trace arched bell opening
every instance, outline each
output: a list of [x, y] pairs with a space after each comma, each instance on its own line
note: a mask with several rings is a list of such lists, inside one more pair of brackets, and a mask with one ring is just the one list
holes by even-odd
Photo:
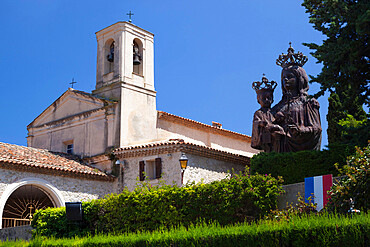
[[57, 207], [57, 205], [50, 194], [47, 191], [40, 187], [35, 185], [25, 185], [16, 189], [8, 198], [4, 206], [2, 214], [2, 228], [13, 227], [20, 226], [29, 225], [35, 211], [35, 210], [48, 208], [49, 207]]
[[104, 74], [107, 74], [114, 71], [114, 65], [116, 57], [115, 56], [115, 43], [113, 39], [110, 39], [106, 41], [104, 48], [104, 55], [105, 53], [104, 60]]
[[139, 75], [143, 76], [143, 46], [142, 42], [138, 39], [137, 38], [133, 40], [133, 73]]

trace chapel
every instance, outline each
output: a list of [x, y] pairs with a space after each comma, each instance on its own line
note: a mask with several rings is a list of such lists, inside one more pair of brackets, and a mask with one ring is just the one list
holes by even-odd
[[[25, 225], [29, 224], [33, 212], [39, 208], [64, 206], [65, 202], [71, 202], [95, 199], [111, 193], [118, 193], [125, 188], [132, 190], [145, 181], [155, 186], [161, 183], [181, 185], [190, 182], [210, 182], [226, 178], [232, 171], [236, 172], [243, 171], [253, 155], [259, 151], [251, 148], [251, 136], [224, 129], [221, 124], [214, 122], [210, 125], [157, 110], [154, 77], [154, 35], [130, 22], [118, 22], [96, 32], [97, 48], [96, 86], [92, 92], [85, 92], [70, 88], [66, 91], [28, 125], [27, 147], [0, 142], [0, 228]], [[187, 161], [187, 168], [182, 170], [179, 160], [185, 156]]]

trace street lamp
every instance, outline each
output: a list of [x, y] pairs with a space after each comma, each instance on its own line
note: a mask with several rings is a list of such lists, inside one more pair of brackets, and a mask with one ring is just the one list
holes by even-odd
[[181, 184], [183, 184], [183, 180], [184, 172], [187, 167], [188, 159], [185, 154], [186, 153], [182, 153], [180, 158], [179, 160], [182, 172], [181, 180]]

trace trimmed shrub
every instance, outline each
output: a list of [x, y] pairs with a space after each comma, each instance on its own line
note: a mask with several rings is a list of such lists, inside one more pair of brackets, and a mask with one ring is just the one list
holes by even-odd
[[[355, 208], [368, 211], [369, 207], [370, 189], [370, 144], [362, 150], [358, 147], [354, 156], [348, 157], [347, 164], [342, 169], [338, 169], [341, 175], [347, 175], [337, 183], [333, 185], [329, 193], [330, 196], [328, 205], [327, 207], [332, 210], [337, 210], [338, 212], [345, 213], [350, 209], [350, 199], [352, 199], [354, 203]], [[336, 164], [337, 168], [339, 166]]]
[[346, 157], [354, 153], [354, 148], [344, 145], [334, 145], [329, 147], [329, 150], [315, 151], [304, 151], [285, 153], [260, 153], [251, 159], [251, 173], [270, 174], [275, 177], [282, 176], [284, 180], [284, 184], [289, 184], [303, 182], [305, 177], [310, 177], [328, 174], [332, 174], [336, 177], [339, 173], [333, 164], [337, 163], [341, 167], [346, 164]]
[[89, 202], [82, 202], [83, 216], [83, 221], [78, 223], [74, 222], [68, 222], [66, 218], [66, 212], [65, 207], [55, 208], [47, 208], [42, 210], [38, 210], [33, 216], [31, 226], [37, 230], [33, 232], [33, 235], [50, 236], [58, 238], [65, 237], [72, 237], [76, 235], [83, 236], [95, 231], [95, 226], [99, 209], [99, 200], [94, 200]]
[[[65, 239], [56, 239], [36, 238], [29, 243], [29, 246], [141, 246], [233, 246], [344, 246], [369, 246], [370, 218], [369, 214], [354, 215], [353, 217], [345, 217], [333, 214], [323, 214], [325, 215], [295, 216], [288, 221], [265, 220], [250, 224], [246, 223], [223, 227], [215, 223], [209, 224], [201, 224], [197, 226], [183, 227], [179, 227], [176, 229], [148, 232], [132, 233], [126, 233], [118, 236], [106, 235], [97, 235], [92, 237]], [[18, 245], [17, 242], [13, 242], [15, 246], [27, 246], [23, 241]]]
[[83, 203], [84, 221], [79, 225], [68, 223], [65, 218], [65, 208], [41, 210], [36, 212], [31, 225], [36, 228], [35, 234], [43, 236], [53, 236], [57, 237], [77, 235], [83, 236], [87, 233], [115, 233], [152, 230], [175, 227], [180, 225], [189, 226], [198, 222], [216, 222], [222, 225], [255, 220], [276, 208], [277, 202], [277, 197], [282, 191], [281, 187], [282, 181], [274, 178], [269, 175], [259, 175], [237, 174], [231, 178], [206, 184], [189, 185], [182, 187], [165, 185], [161, 187], [155, 187], [145, 184], [132, 192], [125, 190], [120, 194], [112, 194], [103, 199]]

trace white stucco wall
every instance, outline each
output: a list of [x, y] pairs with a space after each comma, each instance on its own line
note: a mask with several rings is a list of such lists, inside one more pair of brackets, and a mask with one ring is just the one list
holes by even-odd
[[156, 101], [155, 94], [142, 89], [136, 89], [129, 85], [124, 84], [122, 88], [122, 93], [120, 103], [121, 107], [120, 118], [120, 147], [154, 141], [156, 138], [156, 118], [157, 114], [156, 107]]
[[206, 145], [206, 146], [236, 154], [245, 155], [243, 156], [251, 157], [259, 151], [252, 148], [249, 140], [248, 141], [224, 135], [213, 133], [204, 129], [191, 128], [187, 126], [158, 118], [157, 123], [157, 132], [158, 140], [163, 140], [174, 139], [178, 138], [187, 141], [200, 145]]
[[[117, 119], [114, 113], [118, 110], [116, 105], [115, 109], [104, 110], [104, 109], [99, 110], [90, 114], [85, 114], [77, 116], [67, 121], [57, 122], [47, 125], [41, 125], [29, 128], [28, 146], [32, 147], [45, 149], [57, 152], [66, 152], [66, 142], [73, 141], [74, 149], [74, 154], [86, 156], [92, 156], [104, 153], [107, 147], [114, 146], [116, 142], [116, 124]], [[55, 112], [63, 111], [63, 109], [56, 108]]]

